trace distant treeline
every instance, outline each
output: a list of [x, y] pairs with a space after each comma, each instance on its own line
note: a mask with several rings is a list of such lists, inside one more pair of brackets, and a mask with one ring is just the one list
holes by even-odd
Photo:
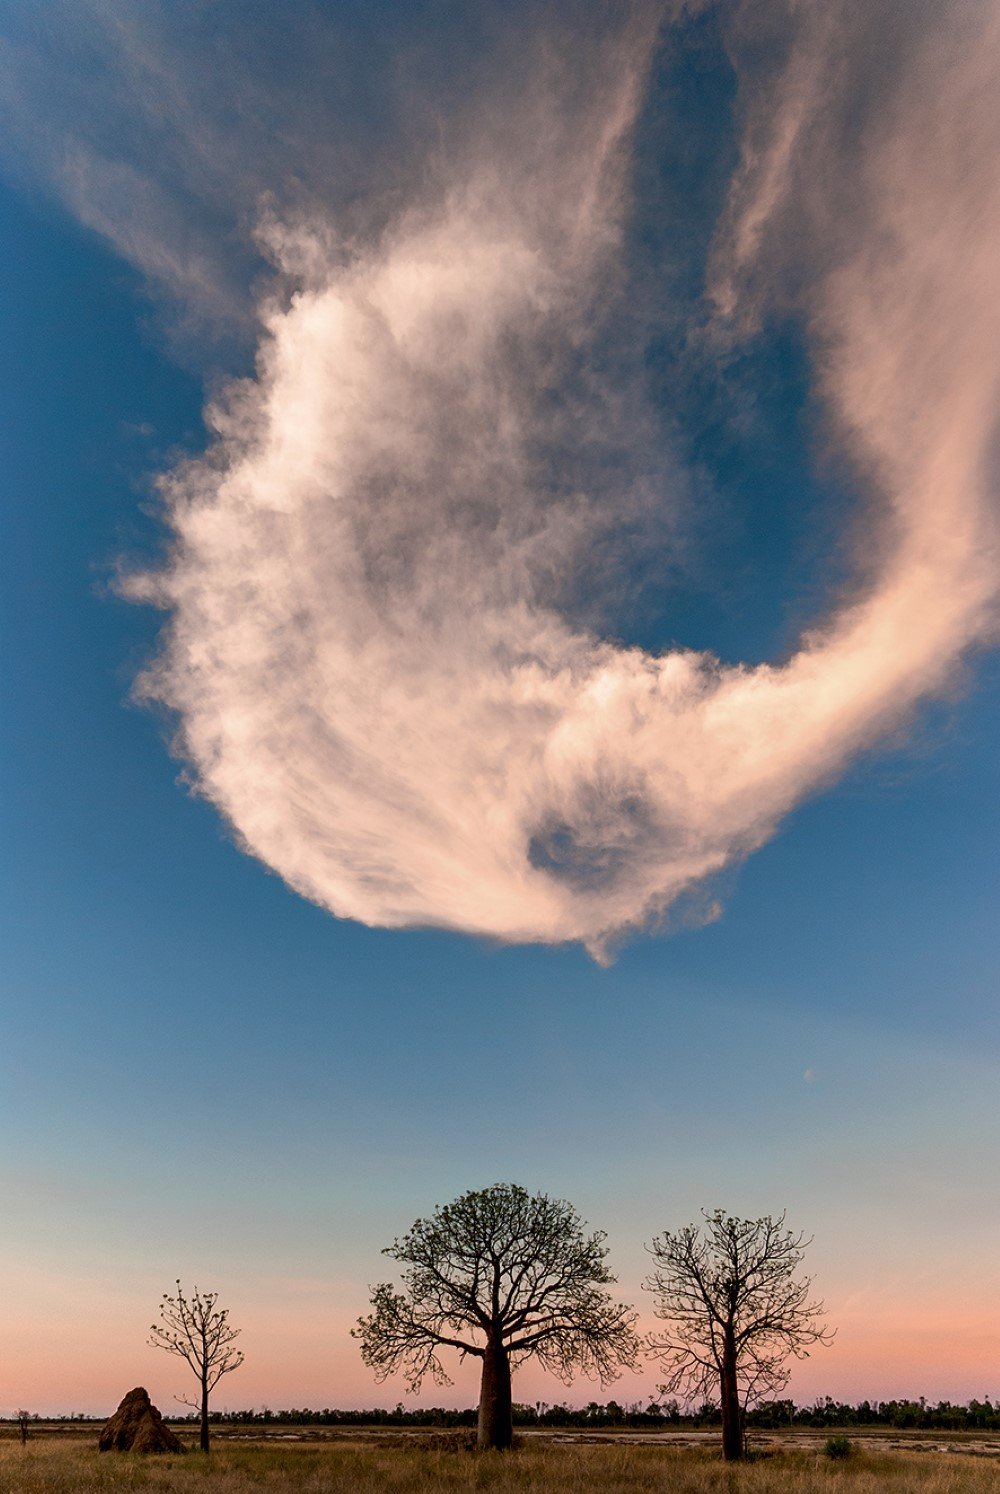
[[[748, 1428], [769, 1429], [792, 1426], [807, 1428], [881, 1426], [895, 1428], [955, 1430], [1000, 1430], [1000, 1399], [972, 1400], [966, 1405], [942, 1401], [932, 1404], [922, 1397], [916, 1400], [841, 1402], [828, 1397], [800, 1407], [789, 1399], [767, 1402], [747, 1413]], [[611, 1399], [605, 1403], [592, 1402], [582, 1407], [540, 1402], [531, 1405], [514, 1403], [514, 1425], [523, 1426], [587, 1428], [686, 1429], [720, 1425], [720, 1407], [707, 1402], [698, 1408], [683, 1408], [674, 1400], [621, 1404]], [[210, 1412], [210, 1420], [214, 1425], [379, 1426], [458, 1428], [476, 1426], [477, 1409], [405, 1408], [400, 1402], [393, 1409], [377, 1408], [356, 1410], [293, 1408]], [[103, 1422], [104, 1418], [76, 1413], [58, 1417], [31, 1416], [32, 1423], [65, 1422]], [[199, 1420], [194, 1412], [184, 1416], [165, 1416], [166, 1421], [182, 1424]], [[0, 1423], [16, 1419], [0, 1417]]]
[[[765, 1429], [793, 1426], [809, 1428], [874, 1426], [952, 1430], [1000, 1430], [1000, 1399], [972, 1400], [965, 1405], [942, 1401], [932, 1404], [925, 1399], [843, 1402], [827, 1397], [802, 1407], [787, 1399], [767, 1402], [747, 1413], [747, 1426]], [[519, 1426], [660, 1429], [717, 1426], [722, 1416], [718, 1406], [707, 1403], [695, 1409], [681, 1407], [677, 1401], [621, 1404], [613, 1400], [578, 1407], [540, 1402], [533, 1405], [513, 1404], [514, 1424]], [[212, 1412], [211, 1421], [223, 1425], [310, 1425], [341, 1426], [461, 1427], [477, 1425], [477, 1409], [406, 1408], [400, 1403], [394, 1409], [378, 1408], [354, 1410], [294, 1408]], [[190, 1416], [166, 1419], [186, 1422], [196, 1418]]]

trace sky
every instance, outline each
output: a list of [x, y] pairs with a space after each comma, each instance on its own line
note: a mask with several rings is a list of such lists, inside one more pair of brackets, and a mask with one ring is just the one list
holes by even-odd
[[[3, 544], [3, 848], [0, 1410], [107, 1412], [137, 1382], [166, 1410], [186, 1390], [182, 1369], [144, 1344], [158, 1302], [176, 1279], [221, 1292], [247, 1361], [216, 1393], [217, 1406], [393, 1405], [403, 1385], [375, 1386], [349, 1334], [396, 1234], [465, 1190], [508, 1179], [571, 1201], [607, 1238], [621, 1294], [649, 1319], [644, 1242], [717, 1206], [747, 1217], [787, 1210], [838, 1336], [793, 1372], [796, 1399], [998, 1394], [997, 1008], [1000, 673], [996, 656], [996, 412], [1000, 370], [998, 13], [979, 3], [634, 5], [289, 4], [278, 27], [258, 7], [10, 0], [0, 21], [0, 275]], [[518, 1371], [516, 1399], [641, 1400], [658, 1382], [653, 1365], [607, 1390]], [[456, 1366], [453, 1389], [424, 1388], [419, 1403], [473, 1404], [475, 1366]]]

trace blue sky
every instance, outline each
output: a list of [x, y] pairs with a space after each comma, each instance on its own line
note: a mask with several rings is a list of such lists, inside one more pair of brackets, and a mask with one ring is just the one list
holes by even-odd
[[[154, 651], [159, 617], [112, 594], [118, 556], [157, 555], [163, 536], [151, 482], [183, 452], [202, 449], [205, 383], [250, 366], [246, 344], [175, 332], [175, 310], [104, 240], [24, 174], [0, 188], [4, 554], [2, 1169], [6, 1199], [0, 1253], [16, 1306], [0, 1327], [0, 1407], [103, 1410], [140, 1379], [163, 1405], [180, 1385], [144, 1346], [145, 1323], [176, 1274], [220, 1291], [245, 1327], [246, 1368], [225, 1388], [229, 1404], [372, 1404], [396, 1393], [373, 1386], [345, 1332], [381, 1271], [379, 1249], [419, 1214], [469, 1188], [508, 1178], [569, 1198], [609, 1237], [624, 1296], [637, 1300], [645, 1239], [717, 1205], [748, 1215], [788, 1208], [791, 1223], [816, 1234], [809, 1258], [839, 1334], [836, 1346], [796, 1373], [793, 1393], [970, 1395], [992, 1390], [997, 1206], [988, 1184], [997, 1141], [997, 873], [1000, 677], [995, 657], [977, 652], [938, 701], [856, 757], [836, 781], [785, 817], [776, 836], [718, 883], [722, 915], [706, 925], [630, 934], [604, 969], [575, 944], [527, 945], [438, 930], [367, 927], [310, 903], [236, 846], [215, 808], [180, 784], [162, 718], [129, 700], [134, 676]], [[734, 159], [730, 74], [702, 32], [689, 31], [661, 57], [661, 116], [679, 111], [707, 142], [662, 167], [656, 202], [691, 202], [675, 264], [649, 253], [669, 315], [645, 354], [663, 439], [707, 508], [689, 528], [694, 560], [666, 593], [626, 598], [619, 620], [629, 642], [714, 649], [725, 659], [782, 658], [841, 575], [836, 524], [855, 499], [841, 468], [816, 466], [817, 431], [800, 323], [784, 321], [723, 368], [686, 364], [677, 352]], [[639, 147], [641, 183], [663, 141], [649, 123]], [[619, 1389], [630, 1400], [655, 1383], [655, 1371]], [[525, 1370], [522, 1391], [562, 1395]], [[465, 1372], [451, 1398], [466, 1404], [475, 1392]]]

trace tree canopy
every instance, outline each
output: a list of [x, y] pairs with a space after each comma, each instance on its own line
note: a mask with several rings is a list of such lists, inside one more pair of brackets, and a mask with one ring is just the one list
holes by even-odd
[[373, 1287], [371, 1315], [360, 1319], [354, 1335], [360, 1339], [363, 1359], [379, 1380], [400, 1371], [414, 1392], [428, 1374], [438, 1383], [450, 1383], [439, 1352], [447, 1348], [484, 1361], [479, 1428], [481, 1445], [507, 1446], [510, 1440], [510, 1370], [530, 1356], [568, 1383], [577, 1372], [608, 1382], [637, 1360], [639, 1349], [631, 1308], [613, 1301], [606, 1288], [616, 1281], [606, 1266], [605, 1234], [600, 1231], [587, 1234], [576, 1210], [567, 1202], [528, 1192], [512, 1183], [469, 1192], [420, 1220], [383, 1252], [403, 1266], [401, 1290], [386, 1282]]
[[742, 1456], [742, 1419], [748, 1406], [781, 1393], [789, 1378], [788, 1358], [806, 1358], [812, 1344], [828, 1344], [834, 1335], [822, 1325], [823, 1303], [810, 1299], [812, 1278], [796, 1275], [810, 1240], [786, 1228], [784, 1215], [743, 1221], [718, 1210], [703, 1215], [704, 1226], [692, 1224], [656, 1237], [649, 1248], [656, 1265], [644, 1286], [657, 1297], [656, 1315], [667, 1324], [666, 1331], [650, 1340], [650, 1347], [668, 1370], [662, 1392], [693, 1400], [718, 1394], [722, 1405], [724, 1451], [729, 1458]]
[[181, 1396], [182, 1402], [200, 1411], [200, 1446], [203, 1451], [209, 1451], [209, 1396], [223, 1376], [239, 1368], [244, 1360], [243, 1352], [232, 1347], [241, 1330], [233, 1328], [229, 1322], [229, 1310], [218, 1307], [218, 1293], [195, 1290], [187, 1297], [177, 1279], [175, 1295], [163, 1294], [160, 1309], [160, 1323], [151, 1325], [149, 1341], [150, 1345], [182, 1358], [199, 1380], [200, 1394], [197, 1402]]

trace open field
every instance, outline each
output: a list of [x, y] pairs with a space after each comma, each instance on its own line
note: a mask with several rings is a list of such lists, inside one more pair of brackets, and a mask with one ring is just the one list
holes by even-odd
[[622, 1490], [630, 1494], [764, 1493], [891, 1494], [996, 1494], [1000, 1489], [999, 1439], [855, 1438], [855, 1453], [842, 1462], [824, 1456], [822, 1439], [793, 1439], [759, 1447], [755, 1461], [741, 1467], [725, 1467], [711, 1443], [682, 1445], [662, 1436], [654, 1439], [592, 1435], [525, 1438], [512, 1454], [476, 1456], [464, 1449], [462, 1436], [378, 1433], [341, 1434], [320, 1438], [220, 1439], [209, 1459], [200, 1455], [144, 1457], [130, 1454], [98, 1454], [94, 1439], [38, 1435], [24, 1447], [9, 1439], [0, 1444], [0, 1494], [88, 1494], [92, 1491], [148, 1490], [150, 1494], [299, 1494], [404, 1494], [420, 1490], [550, 1491], [557, 1494]]

